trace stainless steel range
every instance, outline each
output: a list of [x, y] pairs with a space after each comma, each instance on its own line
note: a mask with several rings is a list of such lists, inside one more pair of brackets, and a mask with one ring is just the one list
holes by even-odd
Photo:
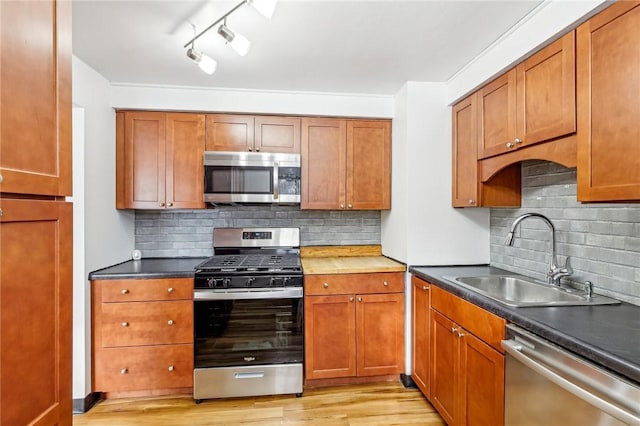
[[214, 256], [196, 267], [194, 286], [194, 398], [197, 402], [209, 398], [265, 395], [294, 393], [298, 396], [302, 395], [304, 350], [303, 339], [303, 277], [299, 251], [299, 228], [215, 228], [213, 236]]

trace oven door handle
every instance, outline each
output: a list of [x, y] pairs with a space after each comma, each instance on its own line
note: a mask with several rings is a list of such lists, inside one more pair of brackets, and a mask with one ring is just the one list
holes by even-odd
[[259, 291], [253, 290], [233, 289], [235, 290], [220, 290], [194, 289], [193, 297], [195, 301], [235, 300], [266, 299], [288, 299], [303, 298], [303, 287], [296, 287], [294, 288], [277, 288]]

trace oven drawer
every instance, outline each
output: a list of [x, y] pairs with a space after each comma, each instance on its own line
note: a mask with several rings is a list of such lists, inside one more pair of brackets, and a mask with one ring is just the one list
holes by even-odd
[[193, 343], [193, 301], [153, 302], [107, 303], [101, 304], [101, 327], [102, 347], [108, 347], [186, 343]]
[[170, 345], [135, 347], [111, 348], [102, 349], [100, 358], [101, 362], [96, 363], [95, 379], [94, 388], [104, 392], [177, 388], [188, 388], [193, 386], [193, 345], [189, 344]]
[[166, 300], [189, 300], [192, 298], [193, 286], [193, 278], [175, 278], [173, 279], [143, 279], [121, 280], [105, 280], [100, 282], [101, 288], [101, 302], [126, 302], [143, 301]]
[[392, 273], [378, 273], [344, 274], [310, 275], [305, 275], [304, 282], [305, 295], [357, 294], [395, 293], [404, 291], [404, 272], [394, 272]]

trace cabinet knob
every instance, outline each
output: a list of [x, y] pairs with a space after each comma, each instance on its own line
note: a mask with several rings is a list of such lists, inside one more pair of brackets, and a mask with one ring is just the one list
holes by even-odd
[[507, 142], [506, 144], [506, 148], [509, 149], [515, 146], [515, 144], [511, 142]]
[[167, 207], [172, 207], [173, 205], [172, 201], [171, 203], [170, 201], [168, 204], [167, 202]]
[[254, 150], [257, 152], [260, 152], [260, 147], [258, 147]]
[[3, 177], [0, 173], [0, 183], [4, 182], [3, 181]]
[[357, 301], [358, 299], [358, 302], [362, 302], [363, 298], [362, 300], [362, 297], [358, 297]]
[[253, 150], [252, 146], [251, 148], [250, 146], [248, 149], [249, 152], [252, 152]]
[[329, 284], [325, 282], [323, 285], [324, 288], [328, 288], [329, 286]]
[[522, 140], [519, 138], [515, 138], [514, 143], [516, 145], [522, 144], [523, 140]]
[[475, 205], [476, 203], [477, 202], [473, 199], [469, 199], [469, 204], [471, 205]]
[[121, 323], [122, 327], [128, 327], [129, 325], [129, 323], [125, 321]]
[[345, 207], [345, 205], [344, 204], [340, 204], [340, 209], [344, 209]]
[[354, 296], [350, 297], [349, 301], [352, 302], [354, 302], [355, 298], [353, 297]]
[[451, 330], [452, 333], [456, 333], [458, 330], [458, 328], [456, 327], [452, 327]]
[[174, 321], [170, 319], [171, 320], [168, 320], [167, 324], [170, 326], [174, 325]]
[[352, 204], [348, 204], [347, 208], [348, 206], [348, 209], [352, 209], [353, 207], [353, 205]]
[[428, 286], [424, 286], [423, 285], [422, 290], [425, 291], [429, 290], [429, 287]]
[[127, 289], [122, 289], [121, 291], [121, 295], [122, 294], [124, 295], [129, 294], [129, 290]]
[[388, 282], [386, 281], [384, 281], [383, 284], [386, 288], [388, 286]]
[[176, 368], [172, 365], [169, 365], [168, 370], [169, 372], [173, 372], [175, 369]]
[[463, 333], [459, 333], [457, 334], [458, 338], [461, 338], [465, 336], [465, 334]]
[[126, 368], [122, 368], [120, 371], [120, 372], [122, 375], [127, 374], [128, 374], [128, 368], [124, 367]]
[[170, 287], [167, 289], [168, 293], [172, 293], [174, 292], [174, 288]]

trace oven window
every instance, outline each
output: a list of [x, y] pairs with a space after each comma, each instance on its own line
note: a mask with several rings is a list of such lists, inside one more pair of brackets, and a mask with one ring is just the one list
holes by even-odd
[[273, 181], [272, 177], [273, 167], [243, 167], [221, 166], [205, 166], [205, 193], [240, 194], [269, 194], [273, 193]]
[[303, 298], [291, 299], [228, 300], [216, 301], [194, 301], [194, 326], [195, 334], [194, 351], [195, 355], [194, 368], [271, 364], [303, 363]]

